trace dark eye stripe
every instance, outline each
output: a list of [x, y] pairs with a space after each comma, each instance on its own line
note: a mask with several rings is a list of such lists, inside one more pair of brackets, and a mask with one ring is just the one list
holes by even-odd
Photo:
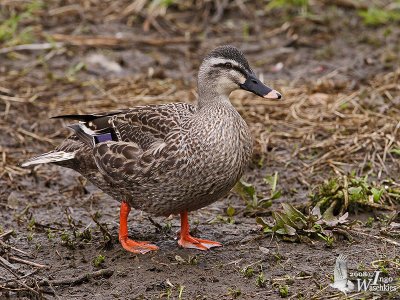
[[[232, 69], [233, 69], [239, 72], [245, 77], [247, 77], [247, 72], [245, 71], [241, 68], [237, 66], [233, 65], [232, 64]], [[221, 63], [213, 65], [215, 67], [225, 68], [226, 70], [226, 66], [225, 63]]]

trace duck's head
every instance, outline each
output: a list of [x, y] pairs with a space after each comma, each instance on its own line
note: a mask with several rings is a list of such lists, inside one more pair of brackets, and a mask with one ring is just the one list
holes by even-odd
[[281, 99], [281, 94], [267, 86], [259, 80], [250, 67], [247, 60], [242, 52], [233, 46], [220, 46], [211, 51], [204, 59], [200, 67], [198, 78], [198, 83], [200, 96], [211, 94], [214, 96], [228, 97], [231, 92], [237, 89], [243, 89], [252, 92], [257, 95], [267, 99]]

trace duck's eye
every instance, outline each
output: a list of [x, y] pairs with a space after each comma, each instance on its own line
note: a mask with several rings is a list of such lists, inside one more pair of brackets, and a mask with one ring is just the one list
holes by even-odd
[[232, 69], [233, 66], [232, 65], [230, 62], [226, 62], [228, 63], [225, 63], [225, 68], [230, 69]]

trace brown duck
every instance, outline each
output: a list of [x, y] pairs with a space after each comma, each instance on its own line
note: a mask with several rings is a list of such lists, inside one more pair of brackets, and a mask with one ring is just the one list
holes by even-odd
[[181, 214], [181, 229], [178, 244], [183, 247], [204, 250], [222, 244], [189, 236], [188, 212], [201, 208], [225, 196], [237, 182], [250, 162], [252, 154], [252, 139], [246, 123], [229, 101], [229, 96], [232, 91], [241, 88], [267, 99], [280, 99], [282, 95], [262, 83], [254, 74], [242, 52], [231, 46], [222, 46], [211, 51], [201, 64], [198, 76], [198, 105], [179, 103], [140, 106], [123, 110], [89, 115], [69, 115], [56, 117], [76, 120], [80, 121], [69, 126], [75, 133], [54, 150], [25, 162], [23, 166], [45, 163], [53, 163], [77, 171], [106, 193], [121, 202], [119, 239], [124, 249], [136, 253], [145, 253], [159, 248], [147, 242], [137, 242], [128, 238], [127, 218], [131, 207], [157, 215]]

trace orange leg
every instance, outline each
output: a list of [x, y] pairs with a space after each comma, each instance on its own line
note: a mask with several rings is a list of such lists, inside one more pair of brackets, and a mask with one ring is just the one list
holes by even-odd
[[129, 213], [131, 209], [128, 203], [123, 202], [121, 203], [120, 214], [119, 240], [123, 248], [131, 252], [144, 254], [152, 250], [158, 250], [157, 246], [151, 244], [147, 241], [140, 241], [136, 242], [128, 238], [128, 233], [127, 220]]
[[185, 212], [180, 214], [181, 218], [181, 224], [180, 237], [178, 241], [178, 243], [181, 247], [186, 248], [192, 248], [202, 250], [206, 250], [212, 247], [221, 246], [222, 246], [220, 243], [206, 240], [198, 239], [191, 236], [190, 237], [189, 230], [188, 214], [189, 213]]

